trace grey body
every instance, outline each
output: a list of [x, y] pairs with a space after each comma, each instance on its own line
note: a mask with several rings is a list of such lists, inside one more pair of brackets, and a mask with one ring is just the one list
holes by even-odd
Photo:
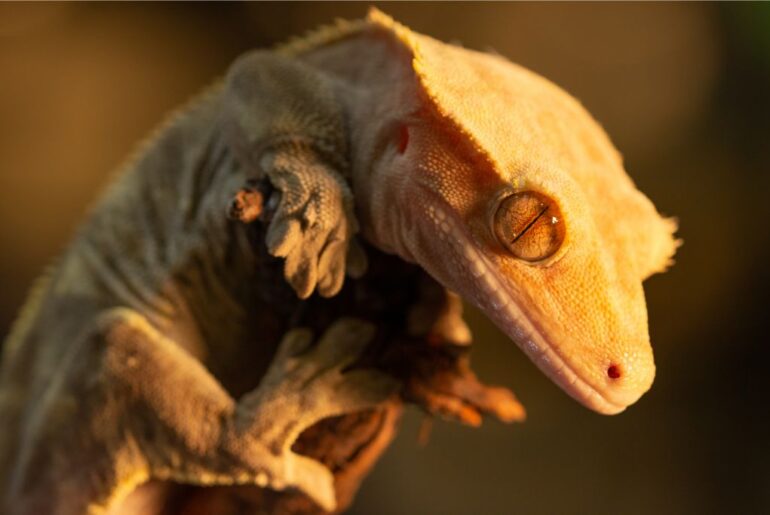
[[345, 108], [326, 75], [292, 57], [257, 51], [234, 64], [226, 80], [172, 120], [109, 188], [49, 275], [38, 286], [5, 345], [0, 382], [0, 511], [10, 514], [102, 512], [142, 482], [155, 478], [191, 484], [255, 484], [276, 489], [297, 488], [327, 510], [335, 507], [332, 475], [320, 464], [289, 451], [300, 430], [325, 417], [363, 409], [379, 403], [393, 390], [393, 382], [375, 371], [340, 373], [368, 341], [370, 330], [349, 319], [333, 327], [319, 345], [309, 352], [309, 334], [296, 330], [287, 335], [260, 386], [236, 401], [217, 380], [245, 347], [265, 346], [263, 362], [254, 364], [255, 376], [264, 371], [277, 339], [250, 323], [250, 313], [266, 308], [259, 284], [260, 269], [245, 227], [227, 219], [226, 213], [234, 194], [251, 180], [267, 176], [281, 198], [266, 236], [268, 251], [285, 260], [285, 277], [301, 299], [316, 289], [326, 297], [339, 291], [346, 269], [363, 269], [361, 251], [348, 254], [357, 225], [346, 177], [349, 173]]

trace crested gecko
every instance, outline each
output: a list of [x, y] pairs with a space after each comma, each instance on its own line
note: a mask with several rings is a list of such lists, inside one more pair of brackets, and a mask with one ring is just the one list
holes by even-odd
[[291, 451], [301, 430], [326, 417], [379, 406], [395, 388], [393, 379], [374, 369], [347, 370], [371, 337], [371, 327], [351, 319], [333, 324], [313, 347], [307, 330], [289, 330], [267, 368], [272, 348], [253, 367], [263, 375], [260, 385], [236, 398], [216, 380], [237, 362], [238, 348], [259, 341], [260, 329], [249, 325], [249, 312], [272, 307], [259, 297], [258, 264], [244, 224], [228, 219], [226, 211], [256, 181], [267, 178], [276, 191], [266, 201], [274, 212], [263, 238], [269, 254], [283, 260], [283, 276], [299, 299], [335, 297], [347, 276], [360, 277], [366, 271], [366, 255], [357, 239], [423, 268], [443, 286], [481, 308], [556, 384], [587, 407], [604, 414], [619, 413], [650, 388], [654, 374], [642, 280], [668, 266], [676, 246], [674, 221], [661, 216], [625, 173], [620, 156], [600, 127], [577, 101], [549, 81], [498, 56], [445, 44], [410, 30], [374, 8], [364, 20], [342, 21], [270, 51], [253, 51], [237, 59], [224, 78], [167, 122], [107, 190], [58, 261], [35, 288], [5, 344], [0, 373], [0, 505], [4, 513], [105, 513], [141, 483], [154, 478], [199, 485], [248, 484], [302, 491], [328, 511], [336, 507], [331, 475], [320, 463]]

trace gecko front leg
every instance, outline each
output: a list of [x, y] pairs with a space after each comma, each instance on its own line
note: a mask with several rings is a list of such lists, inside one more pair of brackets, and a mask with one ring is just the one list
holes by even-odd
[[[78, 346], [94, 359], [72, 361], [78, 372], [62, 377], [64, 382], [55, 384], [57, 393], [40, 411], [26, 431], [25, 449], [15, 472], [16, 479], [7, 513], [17, 515], [48, 513], [59, 515], [98, 514], [117, 506], [128, 492], [147, 480], [156, 479], [195, 485], [257, 485], [278, 490], [295, 489], [307, 495], [328, 512], [336, 507], [333, 475], [321, 463], [293, 452], [290, 447], [303, 430], [324, 418], [374, 407], [395, 391], [396, 381], [376, 370], [357, 369], [346, 371], [373, 335], [372, 326], [353, 319], [341, 320], [331, 326], [314, 347], [311, 333], [301, 329], [290, 331], [283, 340], [260, 386], [236, 402], [198, 360], [154, 328], [140, 313], [119, 307], [103, 314], [93, 329]], [[93, 427], [93, 435], [84, 440], [77, 427]]]
[[[193, 484], [252, 484], [277, 490], [294, 489], [306, 494], [324, 509], [331, 512], [336, 505], [333, 475], [328, 469], [313, 459], [294, 453], [290, 448], [303, 430], [325, 418], [371, 408], [385, 400], [396, 388], [395, 379], [373, 370], [343, 371], [355, 361], [373, 335], [373, 327], [355, 319], [343, 319], [331, 326], [314, 348], [312, 335], [309, 330], [297, 329], [289, 332], [282, 341], [270, 367], [259, 387], [235, 403], [230, 404], [222, 398], [222, 392], [214, 385], [187, 401], [193, 405], [214, 401], [206, 412], [209, 420], [175, 418], [168, 428], [176, 435], [181, 447], [157, 449], [153, 442], [144, 442], [150, 464], [150, 476]], [[167, 423], [179, 407], [153, 406], [153, 415], [160, 424]], [[202, 427], [212, 429], [217, 438], [202, 444], [199, 439], [189, 440], [185, 435], [200, 432]], [[202, 388], [180, 383], [167, 387], [189, 392]], [[148, 374], [152, 374], [153, 362], [141, 363]]]
[[351, 275], [360, 275], [365, 267], [362, 253], [353, 239], [359, 228], [354, 212], [352, 192], [344, 179], [348, 172], [347, 146], [342, 105], [336, 98], [327, 78], [320, 72], [294, 59], [257, 51], [240, 58], [229, 71], [223, 96], [224, 124], [229, 142], [246, 173], [246, 183], [266, 176], [277, 191], [273, 201], [276, 206], [266, 234], [267, 249], [273, 256], [285, 258], [285, 276], [300, 298], [306, 298], [317, 288], [321, 296], [333, 296], [341, 289], [346, 271]]

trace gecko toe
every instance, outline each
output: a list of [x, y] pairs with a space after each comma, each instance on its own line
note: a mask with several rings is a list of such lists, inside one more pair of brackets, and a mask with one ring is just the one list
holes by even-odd
[[331, 297], [337, 294], [342, 287], [344, 281], [346, 260], [346, 242], [341, 239], [336, 239], [328, 243], [322, 253], [318, 263], [318, 273], [319, 277], [318, 286], [319, 294], [324, 297]]
[[271, 222], [266, 235], [266, 245], [269, 253], [276, 257], [286, 257], [302, 243], [302, 238], [299, 220], [294, 217], [276, 216]]
[[318, 273], [316, 260], [312, 249], [308, 249], [301, 246], [287, 256], [285, 261], [284, 270], [284, 276], [296, 293], [299, 298], [304, 299], [309, 297], [312, 293], [316, 285]]
[[352, 318], [343, 318], [334, 323], [325, 333], [314, 351], [315, 359], [323, 363], [329, 368], [343, 369], [355, 361], [369, 344], [375, 333], [374, 326], [364, 321]]
[[368, 261], [366, 252], [356, 236], [350, 240], [347, 250], [346, 263], [346, 272], [348, 276], [355, 279], [360, 278], [364, 275], [368, 267]]

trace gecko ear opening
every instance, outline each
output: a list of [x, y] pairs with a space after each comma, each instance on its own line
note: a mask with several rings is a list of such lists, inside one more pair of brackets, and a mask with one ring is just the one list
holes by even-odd
[[410, 138], [410, 134], [408, 124], [403, 123], [398, 126], [398, 136], [397, 149], [399, 154], [404, 154], [408, 147]]

